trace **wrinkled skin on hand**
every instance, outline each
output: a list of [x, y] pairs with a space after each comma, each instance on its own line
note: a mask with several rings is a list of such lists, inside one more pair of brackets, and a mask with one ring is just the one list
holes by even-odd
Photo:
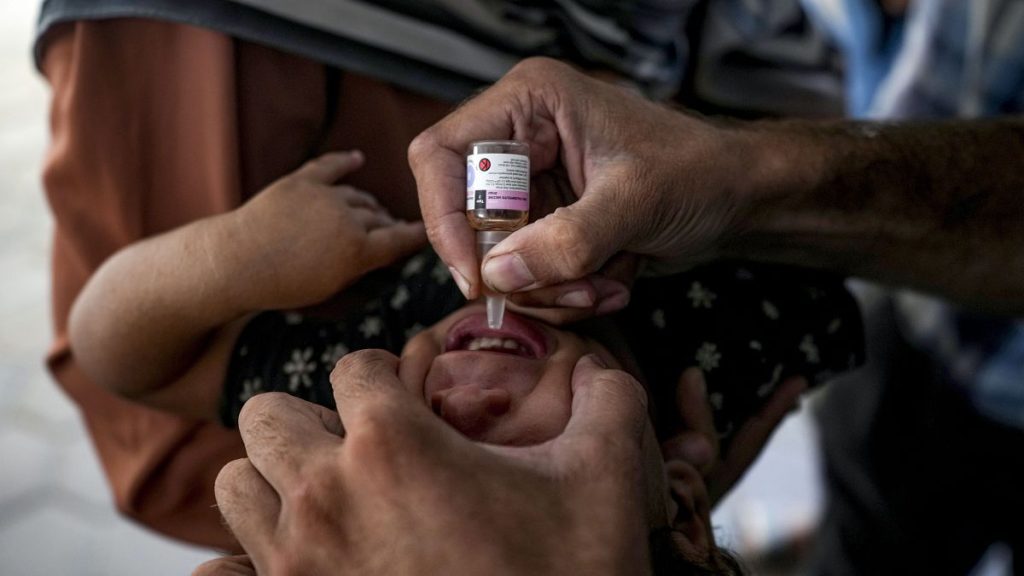
[[633, 378], [620, 371], [603, 369], [590, 355], [580, 360], [573, 375], [572, 417], [563, 434], [550, 441], [530, 447], [505, 447], [472, 443], [438, 419], [397, 377], [397, 359], [383, 351], [367, 350], [345, 356], [332, 375], [339, 413], [281, 394], [262, 394], [248, 401], [239, 421], [249, 458], [228, 464], [217, 479], [216, 491], [221, 513], [250, 557], [219, 560], [199, 568], [197, 574], [245, 573], [251, 568], [262, 574], [632, 574], [649, 563], [647, 541], [649, 530], [667, 525], [665, 473], [646, 411], [646, 393]]
[[[562, 63], [537, 58], [523, 61], [493, 86], [414, 139], [408, 154], [418, 187], [421, 209], [431, 243], [452, 270], [468, 298], [479, 295], [483, 281], [500, 292], [518, 292], [528, 312], [545, 308], [576, 309], [563, 314], [561, 320], [606, 313], [625, 307], [635, 264], [623, 265], [621, 254], [643, 257], [650, 272], [677, 272], [714, 256], [721, 240], [738, 227], [739, 196], [744, 192], [742, 175], [759, 168], [746, 161], [743, 135], [651, 102], [625, 89], [584, 75]], [[552, 171], [563, 173], [571, 191], [572, 202], [525, 226], [493, 249], [481, 264], [475, 260], [473, 234], [464, 216], [465, 150], [469, 142], [485, 139], [514, 139], [528, 142], [535, 180]], [[544, 196], [546, 184], [532, 196]]]

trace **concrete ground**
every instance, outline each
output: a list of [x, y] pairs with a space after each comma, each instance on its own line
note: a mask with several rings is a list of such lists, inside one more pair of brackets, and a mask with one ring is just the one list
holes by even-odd
[[[55, 575], [185, 574], [214, 553], [165, 539], [116, 515], [110, 494], [76, 409], [46, 374], [42, 362], [50, 334], [48, 303], [48, 251], [52, 226], [38, 179], [47, 141], [47, 89], [31, 65], [30, 46], [36, 10], [33, 2], [0, 2], [0, 258], [3, 277], [0, 290], [0, 544], [0, 575]], [[821, 508], [813, 424], [805, 411], [789, 419], [745, 481], [714, 515], [721, 542], [745, 552], [771, 545], [793, 533], [812, 529]]]

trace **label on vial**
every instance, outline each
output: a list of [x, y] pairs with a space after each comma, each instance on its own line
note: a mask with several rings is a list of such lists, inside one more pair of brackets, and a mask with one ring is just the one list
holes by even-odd
[[482, 209], [493, 210], [513, 210], [525, 212], [529, 210], [529, 190], [530, 174], [529, 157], [517, 154], [485, 153], [467, 155], [467, 179], [466, 210]]

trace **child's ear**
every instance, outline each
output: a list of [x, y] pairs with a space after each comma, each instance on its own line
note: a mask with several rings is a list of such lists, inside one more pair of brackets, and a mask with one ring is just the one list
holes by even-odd
[[670, 524], [676, 544], [685, 552], [699, 558], [707, 556], [715, 545], [710, 522], [710, 502], [705, 484], [700, 474], [693, 466], [682, 460], [669, 460], [665, 465], [668, 481], [669, 494], [675, 505], [669, 508], [675, 510], [670, 519]]

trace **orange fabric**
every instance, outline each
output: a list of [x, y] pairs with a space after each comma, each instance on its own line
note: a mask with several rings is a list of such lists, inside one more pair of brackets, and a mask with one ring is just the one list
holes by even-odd
[[[51, 35], [43, 63], [44, 74], [52, 85], [52, 143], [44, 170], [44, 184], [56, 223], [53, 251], [53, 315], [56, 338], [47, 360], [53, 375], [79, 407], [103, 465], [120, 511], [165, 534], [195, 543], [232, 549], [238, 546], [221, 525], [214, 505], [213, 482], [223, 463], [245, 455], [238, 434], [213, 423], [191, 420], [139, 406], [110, 394], [81, 374], [66, 338], [67, 314], [77, 294], [103, 260], [119, 249], [138, 240], [203, 217], [233, 209], [270, 182], [323, 151], [357, 147], [367, 152], [367, 166], [349, 181], [379, 195], [400, 217], [418, 218], [414, 184], [404, 156], [409, 140], [446, 111], [448, 106], [363, 77], [333, 73], [320, 64], [203, 29], [163, 22], [125, 19], [66, 24]], [[208, 385], [223, 386], [219, 378]]]

